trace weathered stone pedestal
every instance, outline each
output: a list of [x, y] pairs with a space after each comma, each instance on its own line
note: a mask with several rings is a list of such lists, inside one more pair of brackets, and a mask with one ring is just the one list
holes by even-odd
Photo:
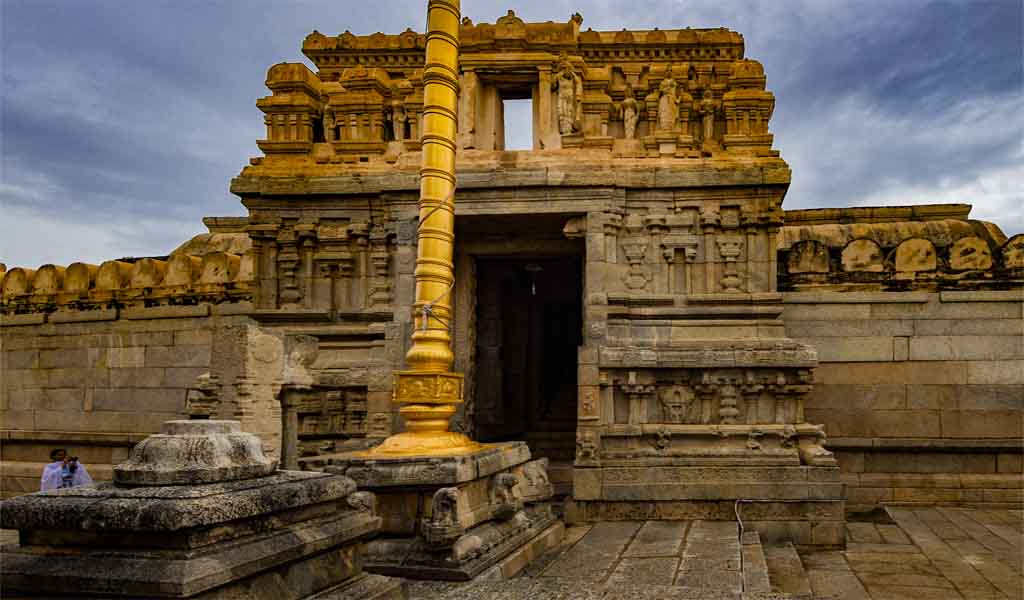
[[0, 513], [0, 527], [19, 530], [20, 545], [5, 547], [0, 565], [5, 598], [44, 596], [48, 598], [112, 597], [123, 598], [263, 598], [267, 599], [348, 598], [405, 598], [402, 582], [361, 572], [364, 541], [379, 530], [381, 519], [375, 515], [373, 494], [357, 491], [353, 480], [338, 475], [276, 470], [276, 463], [263, 456], [258, 437], [240, 431], [239, 422], [198, 420], [165, 422], [161, 434], [151, 436], [135, 447], [128, 461], [114, 468], [114, 483], [31, 494], [5, 502]]
[[510, 577], [528, 563], [561, 540], [565, 527], [554, 515], [548, 502], [553, 492], [546, 471], [547, 459], [530, 460], [530, 451], [523, 441], [492, 445], [471, 454], [442, 457], [404, 457], [386, 458], [355, 455], [333, 460], [326, 470], [352, 479], [363, 489], [372, 490], [377, 496], [383, 534], [368, 545], [365, 568], [369, 572], [423, 579], [468, 580], [487, 572], [494, 577]]

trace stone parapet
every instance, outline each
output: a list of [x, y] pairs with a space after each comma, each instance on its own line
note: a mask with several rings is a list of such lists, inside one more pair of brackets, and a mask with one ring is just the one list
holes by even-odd
[[1024, 288], [1024, 234], [1007, 238], [995, 224], [968, 219], [970, 205], [926, 205], [922, 206], [850, 209], [823, 209], [786, 212], [786, 223], [779, 235], [779, 288], [787, 291], [819, 289], [842, 293], [869, 290], [899, 291], [948, 289], [955, 290]]
[[253, 277], [251, 257], [225, 252], [215, 252], [206, 255], [176, 254], [163, 258], [124, 259], [107, 261], [98, 266], [79, 262], [68, 266], [44, 265], [38, 269], [12, 268], [7, 271], [0, 286], [0, 314], [6, 320], [19, 315], [31, 313], [52, 313], [59, 310], [87, 313], [92, 312], [101, 317], [106, 308], [140, 308], [153, 306], [200, 305], [243, 302], [250, 299]]

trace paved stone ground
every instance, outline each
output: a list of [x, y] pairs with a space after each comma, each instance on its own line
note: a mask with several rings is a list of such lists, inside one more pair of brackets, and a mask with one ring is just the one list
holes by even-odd
[[812, 600], [1024, 600], [1022, 545], [1024, 538], [1024, 510], [986, 510], [942, 508], [890, 508], [888, 522], [850, 522], [846, 551], [799, 552], [790, 544], [763, 547], [748, 535], [740, 544], [735, 523], [679, 522], [613, 522], [569, 528], [563, 545], [532, 563], [520, 576], [507, 582], [477, 581], [465, 584], [426, 582], [410, 582], [410, 599], [600, 600], [653, 598], [703, 600], [786, 598]]
[[888, 509], [896, 524], [848, 523], [848, 546], [845, 552], [826, 552], [802, 554], [801, 558], [815, 598], [833, 598], [845, 600], [1024, 600], [1024, 578], [1022, 572], [1022, 550], [1024, 510], [982, 510], [938, 507], [921, 509], [899, 508]]
[[[740, 543], [736, 524], [704, 522], [611, 522], [569, 528], [564, 543], [527, 567], [519, 577], [508, 581], [476, 581], [468, 583], [409, 582], [410, 600], [632, 600], [649, 599], [704, 600], [1024, 600], [1024, 510], [986, 510], [938, 507], [930, 508], [890, 508], [891, 522], [849, 522], [846, 551], [798, 552], [790, 544], [762, 547], [756, 537], [747, 534]], [[0, 529], [0, 544], [17, 543], [16, 532]]]

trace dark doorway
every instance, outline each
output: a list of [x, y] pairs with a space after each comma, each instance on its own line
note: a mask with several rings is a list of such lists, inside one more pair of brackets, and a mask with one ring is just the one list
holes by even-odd
[[535, 457], [547, 456], [554, 463], [571, 464], [574, 452], [577, 404], [577, 351], [582, 342], [582, 261], [578, 256], [535, 258], [479, 258], [477, 264], [477, 369], [475, 395], [475, 422], [478, 439], [484, 442], [523, 440], [528, 442]]

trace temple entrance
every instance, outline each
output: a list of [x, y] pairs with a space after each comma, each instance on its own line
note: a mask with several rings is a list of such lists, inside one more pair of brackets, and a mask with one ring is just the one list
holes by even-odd
[[477, 258], [476, 352], [475, 423], [478, 440], [485, 442], [527, 440], [534, 457], [548, 457], [552, 464], [552, 481], [557, 484], [569, 482], [574, 451], [577, 407], [577, 351], [582, 342], [582, 259], [578, 256], [519, 258]]

